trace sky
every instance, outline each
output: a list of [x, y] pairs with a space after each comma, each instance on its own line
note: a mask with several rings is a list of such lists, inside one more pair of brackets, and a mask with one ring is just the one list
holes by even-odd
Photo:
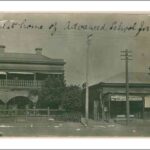
[[[145, 15], [137, 14], [115, 14], [107, 13], [103, 14], [101, 13], [97, 14], [93, 13], [15, 13], [0, 13], [0, 44], [5, 45], [6, 47], [6, 52], [35, 53], [35, 48], [39, 47], [43, 48], [43, 54], [51, 58], [61, 58], [65, 60], [65, 79], [68, 84], [74, 84], [81, 85], [85, 82], [87, 42], [87, 35], [93, 35], [90, 39], [89, 52], [89, 84], [93, 84], [104, 81], [107, 81], [107, 79], [125, 70], [125, 66], [124, 61], [121, 60], [121, 51], [128, 49], [132, 51], [132, 58], [133, 60], [129, 62], [129, 72], [142, 72], [149, 73], [150, 59], [150, 16], [146, 14]], [[17, 23], [20, 25], [15, 25], [14, 28], [11, 28], [12, 23]], [[28, 29], [27, 30], [28, 25], [31, 25]], [[42, 29], [37, 29], [41, 27], [42, 25]], [[7, 29], [8, 26], [10, 29]], [[33, 26], [32, 30], [31, 26]]]

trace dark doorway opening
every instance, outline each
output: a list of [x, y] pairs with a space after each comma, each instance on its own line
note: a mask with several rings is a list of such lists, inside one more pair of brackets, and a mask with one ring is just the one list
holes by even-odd
[[8, 109], [10, 107], [16, 106], [18, 109], [25, 109], [28, 104], [28, 106], [30, 109], [33, 105], [32, 101], [29, 100], [29, 98], [22, 96], [17, 96], [19, 97], [15, 97], [9, 100], [7, 104]]

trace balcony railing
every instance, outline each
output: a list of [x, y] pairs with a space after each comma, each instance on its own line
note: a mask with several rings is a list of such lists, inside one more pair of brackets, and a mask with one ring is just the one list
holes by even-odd
[[11, 80], [7, 79], [9, 80], [0, 80], [0, 87], [11, 87], [26, 88], [40, 88], [41, 87], [43, 82], [40, 80]]

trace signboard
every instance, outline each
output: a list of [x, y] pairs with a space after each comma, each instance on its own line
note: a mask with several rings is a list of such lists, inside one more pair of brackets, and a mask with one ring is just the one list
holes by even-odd
[[150, 108], [150, 96], [145, 96], [145, 108]]
[[[111, 96], [111, 101], [126, 101], [126, 96], [122, 95], [115, 95]], [[129, 101], [142, 101], [142, 97], [138, 96], [129, 96]]]

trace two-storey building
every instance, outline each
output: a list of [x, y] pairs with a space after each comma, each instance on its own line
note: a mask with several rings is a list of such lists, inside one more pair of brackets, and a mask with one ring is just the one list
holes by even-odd
[[28, 53], [9, 53], [5, 51], [5, 47], [4, 45], [0, 45], [0, 104], [3, 105], [16, 105], [19, 107], [24, 107], [28, 103], [33, 103], [37, 102], [39, 96], [35, 95], [31, 96], [29, 92], [33, 89], [37, 89], [37, 90], [41, 88], [43, 82], [48, 76], [52, 78], [57, 77], [62, 79], [63, 81], [64, 77], [64, 65], [65, 63], [63, 59], [53, 59], [43, 55], [42, 52], [42, 48], [36, 48], [34, 54]]

